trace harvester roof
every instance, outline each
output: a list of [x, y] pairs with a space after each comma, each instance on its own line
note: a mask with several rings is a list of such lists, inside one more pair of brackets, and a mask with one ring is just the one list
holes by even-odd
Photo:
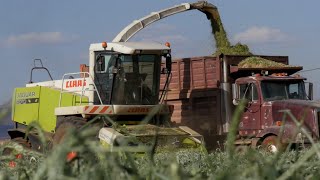
[[90, 45], [90, 51], [105, 51], [103, 50], [113, 51], [125, 54], [134, 54], [138, 51], [140, 50], [143, 51], [138, 53], [141, 53], [153, 51], [162, 51], [160, 50], [166, 51], [170, 51], [170, 48], [164, 45], [164, 44], [149, 42], [113, 42], [111, 43], [107, 43], [107, 45], [106, 49], [103, 48], [101, 43], [97, 43], [93, 44]]

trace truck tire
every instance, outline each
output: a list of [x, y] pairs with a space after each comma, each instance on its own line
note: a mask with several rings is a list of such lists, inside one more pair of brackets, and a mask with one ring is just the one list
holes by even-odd
[[270, 135], [263, 139], [262, 144], [261, 142], [261, 147], [268, 152], [275, 153], [281, 151], [283, 147], [283, 144], [279, 142], [278, 141], [278, 137], [274, 135]]
[[66, 137], [67, 133], [72, 129], [74, 129], [77, 131], [79, 131], [82, 126], [85, 125], [86, 121], [84, 118], [73, 116], [69, 116], [65, 117], [59, 118], [58, 123], [57, 121], [56, 131], [53, 137], [53, 143], [52, 141], [53, 148], [57, 146], [59, 144], [61, 144]]
[[[31, 145], [30, 142], [22, 137], [17, 137], [11, 140], [12, 141], [20, 145], [24, 148], [29, 149], [31, 149]], [[10, 155], [14, 149], [12, 148], [4, 148], [2, 154], [3, 155]]]

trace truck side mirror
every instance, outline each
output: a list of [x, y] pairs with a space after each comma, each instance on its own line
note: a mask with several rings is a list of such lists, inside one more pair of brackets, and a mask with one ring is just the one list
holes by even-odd
[[168, 72], [171, 72], [172, 66], [172, 59], [170, 54], [167, 54], [166, 57], [166, 68]]
[[309, 83], [308, 92], [308, 96], [310, 100], [313, 100], [313, 83]]
[[239, 97], [238, 88], [237, 84], [233, 83], [232, 86], [232, 97], [233, 101], [232, 101], [234, 105], [238, 105], [239, 103]]

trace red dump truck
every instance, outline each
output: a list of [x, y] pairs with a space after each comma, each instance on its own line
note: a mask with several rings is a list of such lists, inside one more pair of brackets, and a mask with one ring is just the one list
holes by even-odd
[[[207, 147], [211, 148], [222, 147], [229, 128], [232, 115], [240, 99], [245, 98], [248, 102], [241, 118], [239, 126], [237, 144], [243, 146], [264, 146], [269, 150], [276, 151], [282, 146], [291, 143], [295, 144], [303, 142], [310, 143], [297, 127], [293, 119], [286, 113], [282, 110], [289, 110], [296, 119], [303, 122], [303, 126], [313, 139], [317, 140], [319, 137], [319, 119], [320, 104], [312, 100], [312, 82], [306, 86], [305, 79], [294, 73], [302, 70], [302, 67], [247, 68], [238, 68], [237, 64], [249, 56], [237, 56], [224, 55], [217, 57], [209, 56], [178, 59], [172, 62], [172, 76], [166, 100], [167, 103], [174, 105], [174, 111], [172, 117], [172, 121], [179, 125], [186, 125], [193, 128], [204, 136]], [[285, 64], [289, 64], [288, 56], [260, 56], [260, 57]], [[277, 137], [281, 134], [281, 144], [277, 143]]]

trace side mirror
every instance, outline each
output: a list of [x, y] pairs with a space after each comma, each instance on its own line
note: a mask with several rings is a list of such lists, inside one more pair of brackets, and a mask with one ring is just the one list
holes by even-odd
[[119, 70], [116, 66], [113, 66], [112, 70], [112, 74], [117, 74]]
[[96, 72], [100, 73], [104, 73], [106, 71], [105, 64], [105, 57], [100, 55], [99, 55], [96, 60], [96, 62], [95, 66]]
[[168, 74], [170, 72], [166, 69], [168, 68], [162, 68], [161, 70], [161, 74]]
[[233, 101], [232, 101], [234, 105], [238, 105], [239, 103], [239, 99], [238, 95], [239, 95], [238, 91], [238, 87], [237, 84], [232, 84], [232, 97]]
[[170, 54], [167, 54], [166, 57], [166, 68], [168, 72], [171, 72], [172, 66], [172, 59]]

